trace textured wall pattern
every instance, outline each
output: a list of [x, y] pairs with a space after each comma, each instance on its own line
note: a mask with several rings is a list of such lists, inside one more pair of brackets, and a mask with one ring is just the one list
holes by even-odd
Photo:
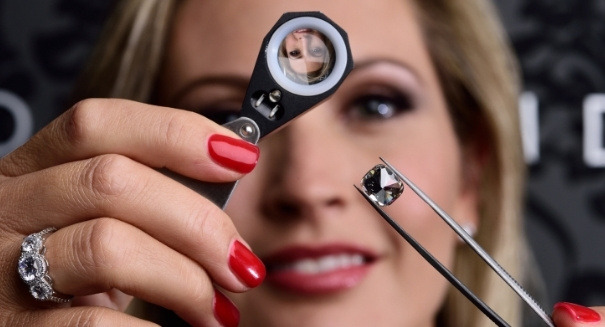
[[82, 64], [89, 53], [109, 8], [107, 4], [112, 1], [64, 0], [30, 0], [26, 1], [0, 0], [0, 155], [5, 154], [17, 144], [23, 143], [22, 131], [31, 125], [33, 130], [38, 130], [63, 111], [74, 79]]
[[[605, 0], [497, 0], [498, 5], [520, 60], [530, 101], [525, 103], [522, 109], [537, 115], [525, 133], [537, 136], [533, 143], [534, 157], [530, 165], [530, 177], [527, 190], [527, 227], [531, 243], [544, 274], [549, 294], [549, 305], [563, 299], [588, 304], [605, 304], [605, 260], [601, 259], [600, 248], [605, 248], [605, 165], [588, 165], [584, 157], [583, 146], [592, 139], [597, 145], [605, 143], [605, 133], [597, 128], [585, 137], [587, 123], [603, 124], [603, 115], [598, 112], [587, 119], [583, 117], [590, 94], [605, 94]], [[70, 88], [99, 31], [110, 1], [70, 0], [0, 0], [0, 156], [5, 154], [66, 108]], [[594, 104], [605, 111], [605, 100]]]
[[517, 0], [497, 2], [521, 64], [526, 91], [531, 92], [537, 99], [539, 139], [539, 159], [530, 165], [530, 176], [527, 192], [527, 225], [533, 247], [544, 274], [552, 301], [563, 299], [589, 304], [605, 303], [605, 262], [602, 258], [600, 250], [605, 244], [605, 166], [601, 163], [591, 165], [584, 157], [586, 152], [584, 145], [593, 141], [602, 144], [605, 134], [603, 130], [587, 131], [587, 126], [595, 122], [602, 125], [605, 104], [600, 103], [601, 113], [584, 118], [590, 96], [605, 93], [605, 1], [591, 0], [582, 1], [570, 0]]

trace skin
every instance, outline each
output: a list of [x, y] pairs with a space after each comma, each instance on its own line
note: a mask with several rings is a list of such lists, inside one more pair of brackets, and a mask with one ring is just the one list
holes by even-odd
[[[122, 313], [133, 295], [173, 310], [194, 326], [219, 326], [213, 314], [214, 285], [228, 292], [250, 292], [233, 296], [242, 314], [242, 325], [323, 325], [432, 326], [447, 284], [380, 221], [351, 186], [383, 156], [404, 172], [454, 217], [465, 217], [465, 222], [476, 223], [476, 193], [472, 175], [465, 171], [474, 161], [461, 162], [462, 150], [456, 140], [437, 80], [408, 2], [400, 1], [370, 2], [295, 2], [267, 1], [268, 7], [246, 2], [231, 7], [222, 2], [190, 0], [179, 8], [158, 90], [160, 101], [173, 107], [160, 107], [123, 100], [88, 99], [75, 105], [15, 151], [0, 160], [0, 320], [10, 326], [148, 326], [153, 325]], [[195, 179], [214, 182], [239, 180], [243, 175], [216, 163], [209, 156], [206, 140], [213, 134], [235, 135], [202, 116], [179, 108], [230, 109], [240, 106], [246, 84], [201, 83], [182, 96], [177, 96], [191, 82], [218, 76], [248, 80], [263, 35], [284, 11], [320, 9], [348, 31], [358, 67], [332, 98], [262, 143], [262, 156], [255, 171], [243, 179], [225, 213], [194, 192], [152, 169], [164, 167]], [[365, 278], [349, 287], [310, 296], [280, 289], [269, 282], [251, 291], [228, 267], [229, 247], [236, 240], [249, 244], [261, 258], [293, 243], [313, 247], [335, 242], [355, 244], [377, 254]], [[63, 305], [35, 302], [15, 271], [22, 237], [50, 226], [59, 228], [46, 239], [47, 257], [56, 291], [75, 295], [73, 302]], [[387, 210], [414, 236], [448, 266], [458, 241], [419, 199], [401, 199]], [[356, 101], [364, 93], [405, 108], [406, 101], [386, 101], [403, 92], [414, 105], [384, 120], [367, 114], [367, 101]], [[599, 323], [581, 324], [562, 312], [554, 312], [557, 326], [603, 326]], [[391, 42], [380, 42], [376, 36], [388, 33]], [[208, 44], [222, 51], [209, 51]]]

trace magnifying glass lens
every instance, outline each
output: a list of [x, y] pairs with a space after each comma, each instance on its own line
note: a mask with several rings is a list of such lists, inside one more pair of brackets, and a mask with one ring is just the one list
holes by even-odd
[[307, 85], [319, 83], [326, 78], [331, 72], [334, 65], [335, 57], [334, 47], [329, 38], [317, 30], [308, 28], [304, 28], [295, 30], [288, 34], [281, 43], [278, 54], [279, 58], [279, 65], [284, 74], [291, 80], [299, 84]]

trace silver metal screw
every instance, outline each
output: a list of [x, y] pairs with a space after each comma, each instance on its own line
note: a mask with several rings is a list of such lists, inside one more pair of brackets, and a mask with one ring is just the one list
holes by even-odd
[[240, 127], [239, 132], [240, 136], [244, 138], [247, 138], [253, 135], [255, 130], [254, 128], [251, 124], [245, 123], [247, 124], [244, 124]]
[[271, 101], [275, 103], [280, 101], [281, 97], [281, 91], [277, 90], [273, 90], [269, 95], [270, 102]]

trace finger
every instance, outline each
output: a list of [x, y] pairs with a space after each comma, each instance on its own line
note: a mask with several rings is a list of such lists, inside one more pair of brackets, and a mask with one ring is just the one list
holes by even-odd
[[[110, 153], [123, 155], [155, 168], [165, 167], [171, 170], [195, 179], [209, 181], [231, 181], [237, 179], [253, 168], [258, 158], [258, 148], [240, 139], [232, 132], [193, 112], [149, 105], [126, 100], [110, 99], [92, 99], [81, 101], [34, 136], [23, 146], [0, 160], [0, 174], [7, 176], [17, 176], [64, 163]], [[212, 143], [209, 150], [209, 137], [215, 134], [229, 136], [228, 140], [222, 139]]]
[[554, 322], [557, 327], [588, 326], [605, 326], [605, 321], [603, 321], [603, 317], [605, 317], [605, 307], [594, 307], [590, 308], [571, 303], [563, 302], [555, 304], [552, 316]]
[[213, 312], [214, 289], [210, 279], [202, 267], [195, 262], [161, 243], [138, 229], [132, 226], [114, 219], [104, 218], [76, 224], [61, 229], [49, 236], [46, 242], [46, 255], [49, 265], [49, 274], [54, 282], [54, 288], [57, 292], [79, 296], [100, 293], [115, 289], [174, 311], [193, 325], [209, 325], [216, 322]]
[[101, 307], [77, 307], [75, 308], [65, 308], [48, 310], [30, 311], [22, 311], [7, 318], [6, 326], [29, 326], [52, 327], [58, 326], [71, 327], [89, 326], [92, 327], [145, 327], [158, 326], [156, 324], [133, 317], [121, 312]]
[[2, 228], [12, 228], [18, 233], [24, 235], [52, 226], [59, 228], [97, 217], [112, 217], [137, 227], [166, 245], [191, 258], [207, 269], [213, 280], [226, 289], [238, 292], [258, 285], [264, 277], [265, 271], [261, 261], [248, 250], [229, 217], [211, 202], [186, 187], [151, 169], [123, 156], [107, 155], [79, 162], [67, 164], [5, 181], [0, 189], [0, 196], [10, 196], [13, 200], [3, 208], [7, 224]]
[[126, 294], [122, 292], [117, 289], [113, 289], [102, 293], [94, 294], [86, 296], [80, 296], [72, 300], [71, 303], [72, 306], [101, 306], [109, 308], [120, 311], [126, 310], [131, 303], [134, 298], [130, 295]]

